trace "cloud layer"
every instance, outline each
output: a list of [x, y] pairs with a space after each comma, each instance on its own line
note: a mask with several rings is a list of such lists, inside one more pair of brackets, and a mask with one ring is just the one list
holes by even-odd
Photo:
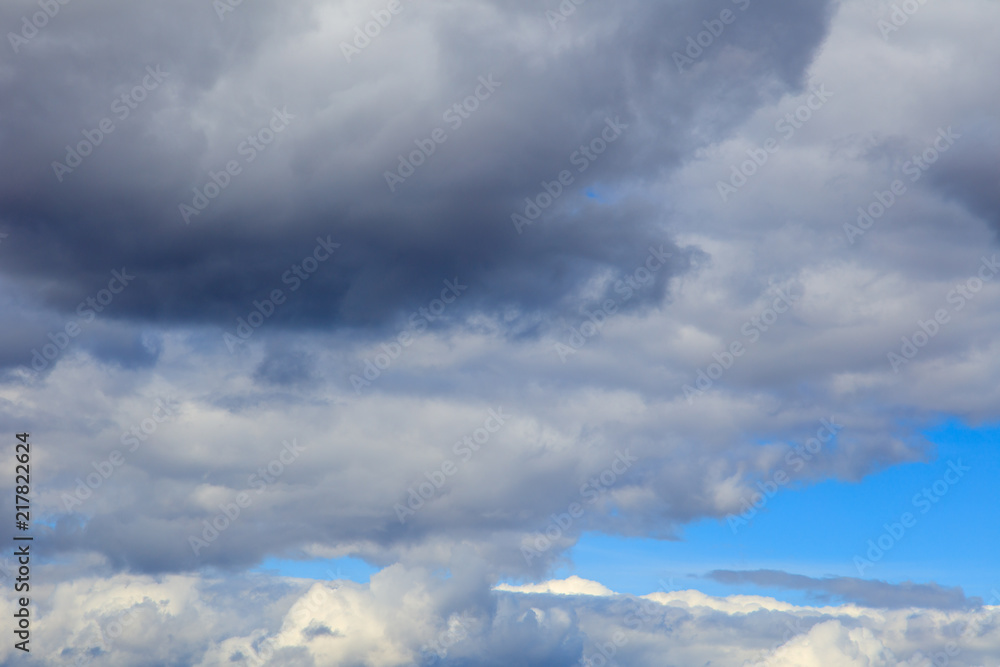
[[[768, 570], [711, 573], [713, 580], [807, 591], [828, 607], [806, 608], [754, 597], [711, 598], [692, 590], [631, 598], [580, 580], [496, 589], [500, 581], [545, 581], [585, 532], [676, 541], [693, 522], [738, 517], [772, 486], [788, 494], [822, 481], [858, 482], [878, 471], [936, 456], [921, 432], [947, 415], [972, 424], [1000, 422], [998, 195], [996, 88], [998, 6], [985, 0], [924, 4], [903, 22], [888, 3], [762, 0], [534, 4], [490, 1], [382, 4], [353, 1], [123, 3], [67, 3], [32, 31], [36, 3], [7, 3], [0, 11], [10, 50], [0, 68], [0, 299], [0, 429], [34, 434], [36, 542], [56, 562], [39, 604], [39, 665], [88, 656], [105, 664], [229, 664], [268, 647], [281, 665], [575, 664], [623, 632], [616, 660], [627, 665], [667, 664], [926, 665], [951, 644], [950, 665], [983, 665], [1000, 654], [993, 611], [960, 590], [931, 582], [896, 583]], [[276, 580], [243, 574], [266, 558], [337, 558], [358, 557], [381, 569], [370, 585]], [[111, 648], [104, 628], [127, 609], [135, 619]]]
[[[693, 591], [658, 592], [641, 597], [619, 595], [581, 579], [546, 582], [547, 592], [510, 590], [488, 594], [462, 593], [460, 584], [443, 582], [427, 572], [393, 567], [374, 576], [369, 586], [344, 581], [266, 580], [253, 577], [221, 580], [175, 575], [158, 579], [125, 575], [102, 579], [85, 577], [49, 587], [39, 620], [41, 655], [33, 655], [34, 664], [87, 664], [128, 665], [153, 662], [190, 664], [205, 667], [228, 664], [401, 666], [406, 665], [580, 665], [626, 664], [641, 667], [668, 664], [795, 665], [801, 667], [983, 665], [1000, 650], [1000, 634], [996, 606], [963, 611], [887, 610], [850, 605], [834, 607], [798, 607], [764, 597], [746, 596], [715, 598]], [[4, 659], [10, 659], [12, 648], [4, 647]]]

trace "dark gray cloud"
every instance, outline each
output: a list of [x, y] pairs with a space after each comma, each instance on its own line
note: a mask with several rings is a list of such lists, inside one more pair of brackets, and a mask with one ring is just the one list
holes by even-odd
[[291, 349], [277, 343], [270, 343], [266, 356], [260, 363], [254, 374], [255, 379], [271, 385], [282, 386], [300, 386], [312, 384], [315, 374], [315, 360], [307, 350]]
[[928, 171], [930, 181], [940, 192], [956, 201], [987, 222], [1000, 234], [1000, 168], [995, 157], [1000, 149], [1000, 126], [991, 118], [973, 118], [962, 126], [954, 129], [962, 132], [972, 140], [962, 142], [957, 146], [954, 154], [939, 167]]
[[736, 571], [717, 570], [707, 573], [706, 578], [726, 584], [751, 584], [756, 586], [806, 591], [820, 600], [835, 598], [841, 601], [852, 602], [866, 607], [896, 609], [916, 607], [950, 610], [979, 608], [983, 601], [978, 598], [967, 598], [960, 587], [946, 588], [934, 583], [918, 584], [909, 581], [898, 584], [891, 584], [887, 582], [846, 577], [815, 578], [774, 570]]
[[[627, 193], [632, 186], [679, 165], [685, 152], [722, 136], [767, 98], [802, 85], [804, 68], [825, 34], [831, 3], [798, 6], [761, 0], [747, 9], [689, 75], [679, 75], [671, 54], [729, 3], [581, 7], [562, 32], [550, 33], [542, 8], [479, 3], [459, 8], [408, 7], [364, 53], [348, 64], [335, 46], [353, 25], [331, 22], [327, 4], [302, 3], [241, 6], [220, 21], [205, 3], [176, 2], [168, 13], [154, 3], [69, 5], [11, 60], [0, 109], [6, 129], [0, 198], [9, 237], [0, 271], [64, 313], [98, 289], [111, 269], [126, 266], [138, 276], [115, 305], [112, 317], [162, 322], [209, 322], [228, 325], [274, 289], [291, 289], [281, 276], [310, 253], [318, 235], [343, 245], [273, 317], [284, 326], [375, 325], [433, 298], [442, 280], [457, 276], [471, 287], [456, 311], [557, 311], [598, 273], [629, 273], [652, 245], [675, 251], [671, 265], [634, 304], [661, 300], [670, 277], [688, 269], [686, 258], [672, 245], [661, 208]], [[285, 107], [294, 119], [189, 226], [177, 209], [233, 158], [242, 163], [241, 143]], [[535, 224], [517, 235], [510, 218], [567, 168], [576, 179]], [[382, 176], [440, 126], [449, 139], [393, 194]], [[116, 127], [78, 167], [56, 179], [52, 165], [107, 116]], [[456, 130], [441, 114], [476, 90], [479, 76], [493, 75], [501, 86]], [[608, 117], [630, 127], [593, 162], [571, 154], [600, 135]], [[145, 80], [148, 65], [167, 73], [129, 110], [114, 102]], [[407, 81], [377, 65], [403, 58], [416, 76]], [[414, 55], [407, 39], [433, 39], [437, 50]], [[586, 187], [623, 202], [612, 208], [582, 195]], [[21, 9], [10, 5], [0, 16], [0, 24], [17, 25]], [[741, 54], [734, 69], [727, 48]], [[590, 37], [561, 44], [567, 34]], [[314, 41], [319, 30], [330, 44]], [[526, 51], [525, 38], [540, 48]]]

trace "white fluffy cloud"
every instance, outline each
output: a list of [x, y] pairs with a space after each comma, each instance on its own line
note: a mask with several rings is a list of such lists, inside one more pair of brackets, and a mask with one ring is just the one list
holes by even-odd
[[[373, 576], [370, 586], [345, 581], [271, 580], [259, 576], [227, 580], [175, 575], [160, 578], [126, 575], [78, 579], [47, 586], [38, 610], [32, 657], [41, 665], [72, 664], [124, 665], [179, 662], [206, 667], [234, 664], [297, 665], [363, 665], [371, 667], [403, 667], [408, 665], [517, 664], [558, 665], [607, 664], [602, 656], [636, 667], [670, 664], [749, 664], [773, 667], [910, 667], [995, 665], [1000, 645], [1000, 618], [996, 606], [954, 613], [912, 609], [880, 610], [848, 605], [837, 607], [799, 607], [768, 598], [749, 596], [714, 598], [695, 591], [660, 592], [641, 597], [616, 595], [597, 583], [577, 578], [532, 586], [461, 592], [427, 572], [393, 566]], [[13, 649], [4, 646], [3, 660], [12, 660]], [[4, 613], [13, 607], [6, 599]]]

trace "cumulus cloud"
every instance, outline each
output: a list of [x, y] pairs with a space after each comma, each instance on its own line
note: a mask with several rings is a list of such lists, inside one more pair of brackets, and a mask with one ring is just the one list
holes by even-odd
[[[667, 664], [733, 664], [819, 666], [932, 665], [947, 657], [948, 665], [977, 665], [1000, 649], [1000, 633], [995, 608], [950, 611], [880, 610], [860, 606], [800, 607], [761, 597], [714, 598], [694, 591], [676, 591], [639, 597], [612, 594], [597, 583], [583, 580], [547, 581], [534, 590], [463, 593], [428, 572], [393, 566], [373, 576], [370, 586], [344, 581], [274, 580], [257, 576], [225, 580], [177, 575], [160, 578], [122, 574], [102, 579], [85, 577], [48, 586], [38, 621], [44, 632], [35, 664], [138, 664], [144, 661], [180, 662], [202, 666], [233, 664], [299, 665], [352, 664], [382, 667], [413, 665], [511, 664], [548, 665], [608, 664], [609, 660], [640, 667]], [[4, 647], [6, 660], [13, 649]]]

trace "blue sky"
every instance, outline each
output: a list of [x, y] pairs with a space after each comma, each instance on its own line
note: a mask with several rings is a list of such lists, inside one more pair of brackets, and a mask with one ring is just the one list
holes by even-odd
[[[996, 528], [995, 507], [983, 500], [995, 492], [996, 476], [1000, 469], [1000, 428], [993, 426], [967, 427], [954, 420], [923, 433], [936, 447], [934, 461], [896, 466], [867, 477], [859, 483], [828, 481], [800, 490], [784, 490], [771, 499], [749, 525], [739, 527], [735, 535], [725, 521], [705, 520], [685, 528], [679, 542], [633, 539], [586, 534], [570, 552], [573, 564], [557, 570], [557, 576], [575, 575], [599, 581], [616, 591], [639, 595], [658, 589], [673, 576], [674, 588], [689, 587], [714, 595], [761, 594], [799, 604], [811, 603], [807, 595], [793, 591], [745, 586], [737, 588], [701, 579], [697, 576], [716, 569], [740, 570], [777, 569], [815, 577], [836, 576], [874, 578], [894, 583], [934, 581], [944, 586], [961, 586], [967, 596], [978, 596], [988, 603], [1000, 586], [995, 557], [1000, 544], [1000, 530]], [[853, 557], [866, 557], [869, 540], [876, 540], [885, 533], [884, 523], [897, 523], [904, 512], [911, 512], [917, 521], [874, 565], [859, 573]], [[912, 498], [942, 478], [951, 460], [972, 468], [924, 514]]]

